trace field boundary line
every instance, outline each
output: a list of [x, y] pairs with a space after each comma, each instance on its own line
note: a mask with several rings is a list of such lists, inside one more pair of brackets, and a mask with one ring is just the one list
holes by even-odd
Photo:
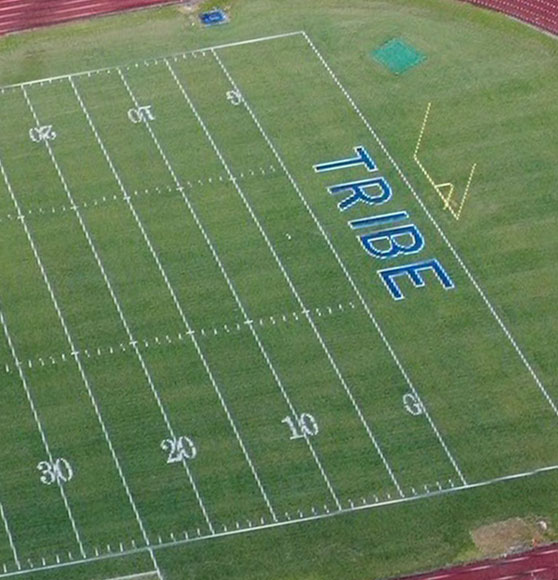
[[[145, 543], [149, 545], [150, 541], [143, 521], [141, 517], [123, 471], [120, 462], [94, 395], [93, 391], [80, 359], [80, 354], [74, 343], [47, 275], [45, 270], [40, 261], [38, 251], [34, 250], [38, 262], [41, 267], [43, 278], [49, 293], [73, 356], [100, 426], [125, 492]], [[46, 140], [45, 144], [52, 160], [57, 170], [58, 174], [67, 190], [67, 186], [53, 154], [50, 144]], [[24, 87], [22, 87], [23, 95], [36, 123], [40, 124], [34, 108]], [[157, 572], [159, 580], [164, 580], [152, 550], [149, 554]], [[28, 231], [25, 221], [22, 217], [21, 222]], [[22, 215], [18, 204], [17, 212]]]
[[[50, 144], [47, 139], [45, 145], [60, 181], [85, 237], [101, 273], [106, 286], [110, 294], [122, 325], [134, 350], [157, 403], [170, 436], [176, 439], [174, 431], [153, 380], [128, 324], [114, 290], [103, 265], [96, 247], [87, 228], [59, 165], [53, 152]], [[182, 464], [185, 470], [209, 529], [213, 532], [213, 526], [210, 520], [186, 460], [182, 459]], [[38, 126], [41, 126], [38, 117], [24, 87], [22, 88], [27, 104]], [[155, 566], [158, 567], [157, 563], [154, 561]]]
[[122, 552], [112, 552], [76, 561], [71, 561], [19, 570], [14, 572], [0, 573], [0, 578], [14, 577], [35, 572], [64, 568], [117, 558], [122, 558], [143, 553], [149, 550], [155, 551], [173, 548], [191, 543], [196, 543], [244, 534], [255, 533], [269, 529], [280, 528], [298, 524], [316, 522], [327, 519], [346, 516], [353, 513], [371, 510], [393, 505], [409, 503], [435, 497], [448, 495], [507, 482], [507, 481], [518, 480], [550, 472], [558, 471], [558, 464], [532, 470], [450, 488], [445, 488], [422, 494], [351, 507], [345, 508], [340, 511], [300, 517], [296, 519], [287, 520], [220, 532], [210, 535], [177, 540], [133, 549]]
[[139, 573], [126, 575], [124, 576], [116, 577], [108, 579], [109, 580], [135, 580], [141, 578], [148, 577], [146, 576], [151, 576], [157, 573], [155, 569], [152, 571], [145, 572]]
[[95, 74], [115, 70], [122, 67], [133, 66], [141, 64], [152, 63], [171, 58], [184, 58], [189, 55], [207, 52], [212, 49], [218, 49], [257, 43], [299, 35], [303, 35], [304, 31], [293, 31], [284, 33], [272, 35], [211, 46], [194, 49], [160, 57], [149, 57], [121, 65], [116, 65], [81, 71], [48, 77], [17, 83], [0, 86], [0, 93], [6, 90], [15, 89], [25, 86], [48, 83], [65, 80], [69, 78]]
[[503, 332], [510, 342], [521, 360], [555, 414], [558, 416], [558, 408], [517, 343], [488, 298], [442, 229], [428, 209], [399, 165], [387, 149], [385, 145], [333, 71], [305, 31], [301, 33], [327, 71], [349, 102], [355, 112], [364, 124], [374, 139], [391, 163], [422, 209], [465, 273], [467, 277], [479, 294]]
[[[213, 147], [225, 168], [233, 184], [260, 233], [280, 270], [289, 288], [299, 305], [312, 330], [351, 404], [375, 449], [391, 480], [401, 497], [405, 495], [378, 441], [357, 402], [353, 394], [316, 325], [310, 310], [305, 304], [295, 285], [275, 249], [264, 228], [248, 200], [214, 141], [210, 136], [208, 131], [207, 133]], [[241, 95], [238, 87], [227, 69], [215, 50], [210, 51], [234, 90]]]
[[5, 531], [7, 535], [10, 547], [13, 555], [14, 561], [19, 571], [21, 569], [21, 565], [16, 547], [13, 538], [8, 522], [5, 512], [4, 507], [2, 503], [0, 503], [0, 512], [2, 520], [4, 524]]
[[422, 408], [426, 418], [453, 467], [464, 485], [468, 483], [457, 462], [434, 422], [426, 406], [419, 395], [417, 390], [383, 331], [353, 279], [318, 218], [308, 203], [300, 187], [290, 172], [278, 151], [243, 95], [242, 101], [246, 109], [268, 145], [301, 201], [313, 220], [352, 288], [375, 327], [388, 351], [411, 391]]
[[[26, 377], [19, 360], [6, 323], [3, 312], [0, 309], [0, 320], [14, 363], [18, 370], [18, 374], [22, 384], [44, 447], [51, 465], [55, 462], [45, 433], [29, 388]], [[19, 203], [16, 198], [2, 161], [0, 161], [0, 169], [6, 186], [24, 230], [28, 241], [32, 249], [34, 256], [43, 276], [43, 280], [47, 282], [46, 272], [43, 266], [33, 239], [21, 213]], [[58, 486], [78, 545], [83, 559], [86, 555], [79, 531], [76, 524], [69, 502], [62, 484], [57, 477], [56, 482]], [[49, 289], [51, 289], [49, 281], [47, 285]]]
[[[215, 248], [193, 206], [182, 190], [182, 197], [202, 235], [235, 301], [243, 316], [252, 336], [274, 379], [288, 407], [295, 418], [300, 417], [297, 412], [279, 374], [276, 369], [254, 326], [253, 321], [248, 314]], [[165, 63], [173, 79], [206, 136], [214, 148], [217, 155], [230, 175], [230, 171], [216, 147], [213, 140], [206, 126], [190, 98], [169, 62], [165, 58]], [[302, 429], [302, 435], [328, 489], [338, 509], [342, 509], [341, 503], [330, 479], [307, 433]], [[167, 165], [178, 187], [180, 182], [166, 159]]]
[[73, 79], [69, 79], [75, 95], [90, 127], [110, 169], [133, 216], [136, 223], [164, 281], [188, 335], [206, 372], [238, 443], [271, 515], [276, 522], [277, 517], [267, 494], [238, 429], [205, 356], [186, 317], [183, 309], [179, 301], [154, 247], [123, 183], [116, 169], [85, 105], [81, 96], [78, 91]]

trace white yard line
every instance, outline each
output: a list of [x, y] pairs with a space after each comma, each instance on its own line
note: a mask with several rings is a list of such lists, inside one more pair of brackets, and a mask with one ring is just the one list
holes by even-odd
[[8, 522], [3, 505], [0, 502], [0, 512], [1, 516], [8, 539], [15, 563], [19, 571], [21, 569], [21, 565], [11, 531]]
[[301, 201], [313, 220], [348, 281], [378, 333], [392, 358], [405, 380], [409, 388], [423, 409], [424, 415], [447, 456], [462, 482], [465, 486], [467, 482], [456, 460], [447, 445], [423, 401], [420, 397], [416, 388], [372, 312], [343, 261], [316, 215], [309, 205], [300, 187], [293, 177], [279, 153], [250, 106], [243, 95], [242, 102], [254, 122], [277, 160]]
[[116, 169], [84, 103], [75, 85], [73, 79], [69, 79], [72, 88], [92, 132], [119, 187], [123, 196], [146, 243], [170, 294], [184, 326], [189, 337], [203, 365], [207, 375], [214, 389], [220, 403], [225, 413], [238, 443], [271, 515], [276, 522], [277, 517], [269, 498], [241, 436], [239, 431], [206, 358], [192, 330], [174, 290], [141, 220], [121, 179]]
[[357, 512], [365, 511], [389, 506], [418, 501], [433, 497], [447, 495], [468, 490], [485, 487], [512, 480], [517, 480], [548, 472], [558, 471], [558, 464], [529, 471], [446, 489], [442, 489], [422, 494], [360, 505], [334, 512], [299, 517], [295, 519], [287, 520], [220, 532], [210, 535], [177, 540], [162, 543], [148, 547], [142, 547], [118, 553], [114, 552], [108, 553], [78, 561], [71, 561], [50, 565], [41, 566], [0, 574], [0, 578], [14, 577], [42, 570], [54, 570], [104, 560], [129, 556], [144, 552], [151, 549], [157, 551], [196, 542], [200, 542], [244, 534], [248, 534], [265, 530], [295, 525], [301, 523], [316, 522]]
[[[398, 492], [402, 498], [404, 493], [379, 443], [367, 421], [354, 396], [318, 329], [313, 319], [311, 311], [307, 308], [293, 282], [286, 270], [268, 236], [223, 156], [202, 120], [198, 116], [198, 120], [202, 123], [202, 128], [225, 169], [231, 181], [257, 227], [266, 244], [309, 324], [356, 413], [374, 447]], [[224, 73], [234, 90], [241, 94], [231, 75], [215, 51], [211, 51], [214, 57]]]
[[[87, 242], [101, 273], [106, 286], [111, 296], [121, 322], [144, 373], [160, 411], [168, 431], [172, 438], [176, 439], [175, 433], [172, 427], [167, 414], [149, 371], [128, 324], [114, 290], [91, 237], [62, 172], [48, 140], [44, 143], [70, 204], [74, 211]], [[209, 529], [213, 532], [213, 526], [208, 516], [205, 506], [186, 460], [184, 458], [182, 463], [194, 492]], [[40, 122], [24, 87], [21, 87], [24, 97], [37, 125], [40, 126]]]
[[[22, 212], [19, 204], [3, 167], [0, 162], [0, 168], [17, 213], [18, 218], [21, 222], [38, 266], [61, 325], [75, 362], [102, 431], [126, 494], [146, 545], [150, 543], [145, 527], [134, 500], [109, 434], [81, 361], [79, 352], [76, 347], [65, 320], [49, 279]], [[152, 552], [150, 552], [151, 558], [158, 571], [159, 569]], [[18, 372], [22, 373], [21, 365], [18, 365]], [[162, 576], [159, 570], [159, 579], [162, 580]], [[28, 99], [24, 89], [22, 89], [27, 100]]]
[[[127, 65], [122, 65], [122, 67], [159, 62], [165, 58], [184, 58], [189, 55], [202, 54], [210, 50], [251, 44], [289, 37], [303, 35], [302, 31], [291, 32], [266, 36], [262, 37], [212, 46], [205, 48], [201, 48], [170, 55], [166, 57], [152, 58], [134, 62]], [[0, 87], [0, 93], [6, 90], [21, 88], [21, 87], [49, 83], [66, 80], [72, 77], [86, 76], [115, 70], [116, 67], [103, 67], [99, 68], [43, 78], [4, 86]]]
[[[178, 178], [150, 124], [146, 120], [145, 125], [177, 188], [181, 191], [183, 199], [199, 229], [219, 268], [245, 320], [250, 320], [248, 315], [211, 241], [191, 203], [185, 194], [183, 186]], [[285, 401], [294, 417], [299, 417], [294, 407], [281, 379], [271, 361], [268, 354], [256, 332], [253, 324], [248, 324], [249, 328], [264, 359]], [[329, 478], [307, 434], [303, 431], [303, 436], [326, 485], [339, 510], [343, 508]], [[136, 108], [138, 103], [127, 81], [120, 69], [117, 70]], [[177, 83], [185, 99], [190, 103], [189, 98], [182, 86]], [[165, 59], [166, 64], [174, 76], [174, 72]]]
[[517, 343], [490, 301], [446, 235], [432, 215], [402, 170], [352, 98], [307, 34], [303, 32], [305, 39], [327, 71], [349, 102], [353, 109], [384, 153], [410, 191], [453, 255], [480, 296], [521, 360], [554, 413], [558, 416], [558, 408]]
[[[45, 432], [29, 388], [28, 382], [19, 360], [2, 311], [0, 311], [0, 320], [8, 345], [22, 384], [44, 447], [51, 465], [54, 465], [54, 458], [51, 452]], [[11, 197], [33, 252], [44, 278], [46, 275], [27, 225], [21, 215], [20, 209], [3, 164], [0, 160], [0, 170], [9, 193]], [[71, 508], [61, 481], [56, 477], [56, 482], [59, 488], [62, 499], [72, 527], [73, 532], [83, 558], [87, 558], [84, 548]]]

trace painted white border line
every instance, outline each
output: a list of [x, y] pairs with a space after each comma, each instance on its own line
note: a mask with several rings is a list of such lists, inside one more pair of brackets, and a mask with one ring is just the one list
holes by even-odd
[[129, 63], [70, 73], [12, 84], [0, 86], [0, 92], [11, 89], [14, 89], [37, 84], [51, 83], [55, 81], [67, 80], [71, 78], [100, 73], [142, 64], [155, 63], [166, 59], [181, 58], [191, 54], [208, 52], [212, 50], [257, 43], [299, 35], [305, 36], [305, 31], [296, 31], [272, 35], [218, 45], [200, 48], [173, 54], [161, 57], [150, 57]]
[[[224, 532], [154, 545], [149, 545], [134, 549], [117, 553], [106, 554], [95, 557], [85, 558], [81, 560], [30, 568], [12, 572], [0, 574], [0, 578], [4, 578], [67, 567], [104, 560], [129, 556], [136, 554], [205, 540], [241, 534], [254, 531], [286, 526], [301, 522], [309, 522], [365, 510], [448, 494], [459, 491], [484, 487], [502, 482], [521, 479], [544, 473], [558, 470], [558, 465], [551, 465], [530, 471], [507, 475], [492, 479], [413, 496], [358, 506], [327, 514], [322, 514], [303, 517], [294, 520], [284, 521]], [[312, 47], [362, 120], [383, 149], [383, 145], [350, 96], [335, 76], [304, 30], [288, 33], [196, 49], [168, 57], [171, 58], [216, 49], [236, 46], [299, 35], [303, 35]], [[31, 81], [0, 87], [0, 91], [7, 89], [60, 80], [111, 70], [117, 70], [114, 66]], [[422, 202], [397, 164], [386, 150], [388, 157], [402, 177], [440, 233], [446, 242], [447, 239]], [[167, 57], [160, 57], [137, 62], [155, 62]], [[451, 251], [455, 251], [448, 241]]]
[[530, 471], [513, 474], [479, 482], [435, 491], [414, 496], [410, 496], [363, 505], [324, 514], [306, 516], [296, 519], [288, 520], [221, 532], [213, 534], [140, 547], [132, 550], [105, 554], [80, 560], [24, 569], [17, 571], [0, 574], [0, 578], [5, 578], [68, 567], [116, 558], [126, 557], [152, 551], [171, 548], [192, 543], [232, 536], [269, 529], [278, 528], [300, 523], [305, 523], [342, 516], [355, 512], [363, 511], [390, 505], [413, 502], [422, 499], [451, 494], [455, 492], [484, 487], [511, 480], [517, 480], [552, 471], [558, 471], [558, 464], [535, 469]]
[[558, 408], [507, 327], [482, 289], [438, 223], [428, 209], [408, 178], [357, 105], [305, 31], [302, 34], [313, 51], [335, 83], [349, 102], [351, 106], [388, 159], [416, 200], [462, 269], [473, 286], [480, 296], [521, 360], [554, 413], [558, 417]]
[[[360, 302], [391, 357], [409, 388], [421, 405], [424, 415], [441, 446], [464, 486], [468, 483], [458, 463], [435, 423], [426, 404], [425, 400], [421, 398], [415, 385], [387, 337], [377, 318], [357, 285], [322, 224], [309, 204], [298, 183], [294, 178], [274, 144], [252, 109], [245, 96], [243, 96], [242, 103], [251, 118], [267, 144], [294, 190], [319, 231], [352, 289]], [[218, 60], [232, 87], [237, 91], [243, 94], [222, 62]]]

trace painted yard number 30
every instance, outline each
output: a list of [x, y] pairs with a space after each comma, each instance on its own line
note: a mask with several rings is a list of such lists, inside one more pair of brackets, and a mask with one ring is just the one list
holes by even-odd
[[58, 458], [50, 461], [42, 461], [38, 463], [37, 468], [41, 473], [40, 481], [44, 484], [49, 486], [55, 483], [62, 484], [66, 483], [72, 479], [74, 474], [70, 463], [64, 458]]

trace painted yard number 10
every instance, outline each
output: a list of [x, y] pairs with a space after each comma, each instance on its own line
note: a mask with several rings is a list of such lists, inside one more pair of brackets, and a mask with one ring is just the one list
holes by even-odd
[[308, 413], [302, 413], [299, 417], [293, 416], [286, 416], [281, 422], [286, 424], [289, 428], [291, 432], [290, 440], [294, 440], [306, 437], [316, 436], [319, 432], [319, 426], [314, 416]]

